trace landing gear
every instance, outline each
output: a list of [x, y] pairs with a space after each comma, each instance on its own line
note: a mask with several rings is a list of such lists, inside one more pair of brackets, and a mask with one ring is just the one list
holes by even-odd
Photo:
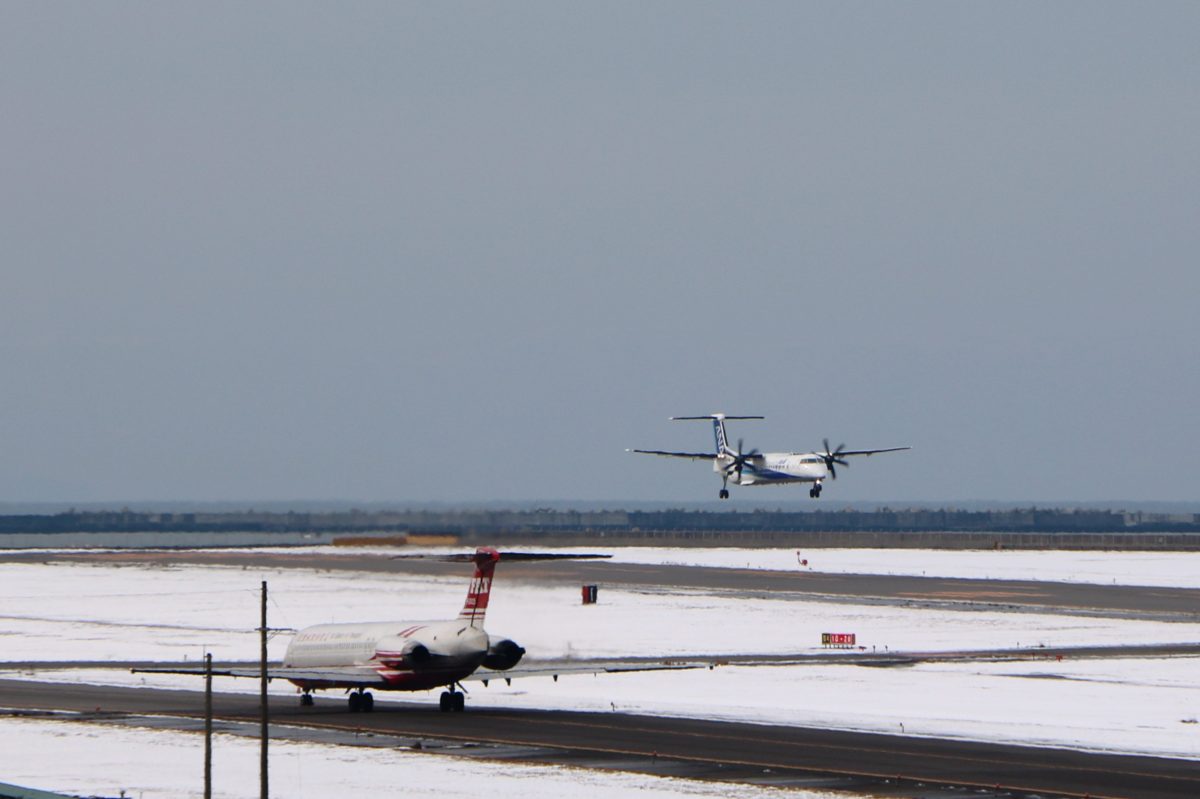
[[442, 712], [462, 712], [465, 708], [465, 695], [457, 691], [447, 691], [440, 695], [439, 707]]
[[350, 712], [372, 712], [374, 701], [372, 694], [364, 690], [361, 690], [350, 693], [348, 700], [348, 708]]
[[729, 494], [728, 490], [723, 488], [719, 492], [719, 499], [729, 499]]
[[820, 483], [816, 483], [810, 490], [809, 494], [811, 498], [819, 498], [821, 493], [822, 487]]
[[304, 692], [300, 698], [300, 705], [305, 707], [309, 706], [313, 706], [314, 702], [314, 698], [310, 692]]

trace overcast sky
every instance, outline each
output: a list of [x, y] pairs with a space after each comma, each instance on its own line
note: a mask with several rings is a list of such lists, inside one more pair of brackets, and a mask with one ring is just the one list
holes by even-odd
[[[720, 485], [706, 463], [628, 455], [624, 448], [706, 449], [711, 431], [667, 416], [718, 411], [768, 416], [730, 431], [767, 450], [811, 450], [826, 436], [855, 448], [913, 445], [913, 452], [856, 460], [823, 500], [1193, 500], [1200, 471], [1200, 47], [1200, 3], [624, 3], [3, 3], [0, 7], [0, 447], [0, 501], [350, 499], [406, 502], [507, 499], [713, 500]], [[734, 501], [808, 499], [803, 488], [734, 489]]]

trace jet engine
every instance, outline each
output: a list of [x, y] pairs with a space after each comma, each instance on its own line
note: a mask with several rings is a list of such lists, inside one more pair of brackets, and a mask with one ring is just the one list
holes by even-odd
[[525, 653], [525, 649], [509, 639], [499, 639], [489, 643], [489, 648], [482, 663], [484, 667], [495, 670], [506, 670], [516, 666]]
[[429, 662], [431, 658], [431, 654], [428, 648], [424, 644], [411, 642], [403, 649], [403, 657], [406, 662], [412, 666], [421, 666]]

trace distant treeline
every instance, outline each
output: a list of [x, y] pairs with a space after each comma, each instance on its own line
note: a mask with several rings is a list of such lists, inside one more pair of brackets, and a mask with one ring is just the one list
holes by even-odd
[[900, 509], [883, 508], [866, 511], [847, 510], [779, 511], [755, 510], [746, 512], [689, 510], [628, 511], [623, 510], [578, 512], [550, 509], [521, 510], [278, 512], [151, 513], [130, 511], [70, 511], [54, 514], [0, 515], [0, 533], [101, 532], [212, 532], [216, 531], [325, 532], [373, 531], [407, 533], [551, 532], [740, 531], [931, 531], [1000, 532], [1200, 532], [1200, 514], [1131, 512], [1103, 510], [1029, 508], [1012, 510]]

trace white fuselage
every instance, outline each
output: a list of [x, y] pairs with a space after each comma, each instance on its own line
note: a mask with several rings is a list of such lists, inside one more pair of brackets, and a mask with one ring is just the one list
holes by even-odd
[[[829, 477], [829, 472], [821, 455], [817, 453], [778, 453], [766, 453], [747, 459], [741, 470], [740, 476], [735, 472], [729, 476], [730, 482], [741, 486], [771, 484], [804, 483], [817, 483]], [[725, 474], [733, 460], [733, 456], [718, 456], [713, 462], [713, 471]]]
[[[390, 687], [402, 690], [417, 690], [445, 685], [466, 677], [479, 667], [488, 653], [489, 635], [482, 629], [462, 620], [407, 623], [403, 622], [378, 622], [316, 625], [300, 630], [290, 643], [282, 665], [289, 668], [313, 668], [372, 667]], [[302, 687], [333, 687], [330, 681], [292, 680]]]

